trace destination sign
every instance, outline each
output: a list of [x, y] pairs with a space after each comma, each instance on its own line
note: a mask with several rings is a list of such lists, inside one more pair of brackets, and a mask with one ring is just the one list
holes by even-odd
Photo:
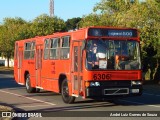
[[90, 28], [88, 32], [89, 37], [90, 36], [101, 37], [105, 36], [104, 37], [106, 36], [107, 37], [137, 37], [137, 30], [133, 29], [123, 29], [125, 30], [119, 29], [111, 29], [97, 28]]
[[133, 35], [133, 31], [131, 30], [108, 30], [108, 36], [113, 36], [126, 37], [132, 37]]

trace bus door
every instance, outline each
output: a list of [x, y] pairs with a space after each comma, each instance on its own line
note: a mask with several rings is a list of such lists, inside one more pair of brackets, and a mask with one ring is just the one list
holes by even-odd
[[82, 41], [74, 41], [72, 45], [72, 64], [71, 71], [72, 87], [72, 91], [73, 95], [78, 96], [82, 90]]
[[22, 75], [23, 77], [22, 72], [22, 66], [23, 52], [23, 47], [19, 47], [18, 50], [18, 82], [19, 84], [23, 84], [22, 79]]
[[36, 48], [36, 65], [35, 63], [36, 67], [35, 65], [36, 73], [36, 87], [41, 87], [41, 76], [42, 62], [42, 46], [41, 45], [37, 45]]

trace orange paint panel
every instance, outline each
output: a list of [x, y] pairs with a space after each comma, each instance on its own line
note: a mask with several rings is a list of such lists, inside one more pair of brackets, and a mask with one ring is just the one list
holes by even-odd
[[[85, 51], [85, 47], [82, 45], [89, 39], [95, 39], [99, 40], [100, 39], [121, 40], [125, 38], [120, 36], [117, 37], [104, 35], [105, 36], [96, 36], [94, 33], [93, 36], [89, 36], [89, 29], [92, 28], [104, 29], [109, 30], [109, 29], [120, 30], [136, 30], [131, 28], [126, 28], [104, 27], [106, 26], [101, 27], [97, 26], [98, 27], [90, 27], [81, 29], [71, 32], [54, 33], [53, 35], [50, 35], [32, 38], [18, 41], [15, 42], [14, 67], [14, 77], [17, 83], [25, 83], [25, 75], [30, 73], [32, 87], [37, 87], [35, 86], [41, 87], [45, 90], [47, 90], [55, 92], [59, 92], [60, 84], [66, 78], [69, 82], [69, 94], [75, 93], [77, 95], [82, 95], [84, 98], [86, 95], [86, 86], [85, 81], [96, 81], [119, 80], [141, 80], [142, 76], [140, 70], [126, 71], [114, 70], [110, 71], [108, 70], [96, 71], [92, 71], [86, 70], [86, 64], [85, 66], [87, 52]], [[30, 52], [27, 53], [26, 48], [30, 49], [30, 47], [25, 43], [29, 43], [34, 41], [35, 45], [33, 49], [31, 46], [34, 57], [31, 59], [24, 59], [24, 55], [33, 54]], [[139, 34], [137, 31], [137, 37], [133, 36], [134, 37], [127, 37], [128, 40], [132, 39], [133, 40], [139, 41]], [[66, 41], [63, 41], [64, 36], [69, 36], [69, 46], [67, 46]], [[54, 38], [58, 38], [58, 43], [59, 44], [55, 45], [56, 42], [50, 41]], [[61, 56], [61, 53], [65, 53], [68, 49], [69, 53], [65, 56]], [[56, 57], [56, 58], [49, 59], [52, 52]], [[82, 64], [82, 70], [79, 68]], [[47, 44], [46, 39], [49, 39]], [[47, 56], [45, 59], [45, 55]], [[64, 51], [61, 50], [64, 49]]]
[[128, 71], [99, 71], [101, 72], [97, 71], [93, 71], [91, 72], [87, 72], [84, 74], [84, 78], [86, 81], [90, 81], [95, 80], [95, 81], [99, 80], [97, 81], [102, 80], [140, 80], [141, 76], [141, 71], [132, 71], [134, 72]]

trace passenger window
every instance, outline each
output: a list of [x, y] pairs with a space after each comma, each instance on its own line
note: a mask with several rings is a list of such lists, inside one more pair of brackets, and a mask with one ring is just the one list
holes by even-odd
[[26, 43], [25, 44], [24, 57], [24, 59], [34, 59], [35, 51], [35, 42], [28, 42]]
[[50, 55], [50, 59], [58, 59], [59, 54], [58, 56], [60, 44], [60, 38], [53, 38], [52, 40], [51, 38], [51, 42]]
[[33, 59], [34, 59], [35, 51], [35, 42], [32, 42], [31, 45], [31, 49], [30, 58]]
[[62, 38], [62, 44], [60, 54], [60, 58], [63, 59], [69, 59], [70, 55], [69, 52], [70, 54], [70, 36], [66, 36]]
[[49, 41], [51, 40], [47, 39], [46, 38], [45, 43], [44, 55], [44, 59], [48, 59], [49, 55]]

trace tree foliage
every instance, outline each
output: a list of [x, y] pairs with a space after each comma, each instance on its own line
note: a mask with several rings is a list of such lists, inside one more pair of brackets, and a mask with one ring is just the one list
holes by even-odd
[[65, 22], [61, 19], [55, 16], [56, 17], [51, 17], [45, 14], [39, 16], [35, 19], [34, 19], [31, 26], [31, 30], [34, 36], [39, 36], [51, 34], [55, 32], [57, 32], [64, 31], [65, 29]]
[[79, 23], [81, 20], [81, 18], [79, 17], [75, 18], [68, 19], [65, 23], [66, 25], [66, 31], [77, 29], [79, 27]]
[[[4, 23], [5, 24], [1, 25], [0, 30], [0, 51], [2, 55], [6, 57], [9, 62], [9, 58], [12, 56], [13, 56], [14, 47], [14, 43], [18, 36], [18, 34], [21, 30], [21, 27], [26, 24], [26, 21], [20, 18], [6, 18], [4, 19]], [[9, 64], [8, 65], [9, 67]]]
[[[158, 0], [146, 0], [145, 2], [141, 2], [138, 0], [133, 0], [131, 3], [131, 0], [101, 0], [93, 9], [93, 13], [83, 17], [81, 23], [81, 27], [85, 27], [93, 25], [97, 25], [104, 26], [102, 25], [109, 26], [123, 27], [136, 28], [140, 30], [141, 44], [142, 58], [144, 69], [149, 69], [145, 66], [150, 66], [148, 67], [152, 70], [150, 71], [155, 71], [156, 66], [157, 67], [160, 60], [160, 15], [159, 17], [160, 11], [160, 1]], [[150, 78], [153, 79], [153, 75], [152, 73]]]
[[[66, 27], [65, 22], [61, 19], [55, 16], [56, 17], [49, 17], [48, 15], [45, 14], [38, 16], [36, 19], [31, 22], [28, 22], [24, 20], [23, 19], [18, 17], [14, 18], [5, 18], [3, 22], [4, 23], [0, 25], [0, 54], [4, 56], [9, 60], [13, 55], [14, 49], [14, 45], [15, 41], [20, 40], [21, 40], [37, 36], [41, 36], [45, 35], [52, 34], [55, 32], [65, 31]], [[9, 67], [9, 63], [8, 61], [8, 65]]]

